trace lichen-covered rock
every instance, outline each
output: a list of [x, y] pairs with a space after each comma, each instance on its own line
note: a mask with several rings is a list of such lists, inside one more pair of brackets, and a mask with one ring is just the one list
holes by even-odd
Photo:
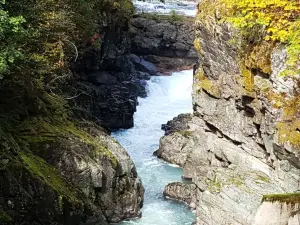
[[[299, 189], [300, 175], [300, 159], [298, 142], [299, 138], [295, 132], [297, 122], [287, 122], [295, 120], [290, 115], [297, 110], [297, 104], [291, 105], [290, 102], [295, 102], [298, 96], [294, 79], [278, 77], [278, 75], [284, 68], [286, 53], [283, 46], [274, 46], [266, 52], [270, 64], [263, 67], [260, 61], [260, 50], [254, 49], [251, 54], [251, 59], [241, 59], [240, 49], [232, 44], [232, 33], [230, 26], [226, 24], [217, 23], [213, 17], [208, 21], [204, 22], [200, 20], [196, 22], [196, 39], [195, 43], [199, 56], [199, 67], [194, 75], [193, 96], [194, 113], [192, 118], [182, 120], [182, 125], [178, 125], [178, 117], [171, 122], [166, 134], [161, 140], [157, 155], [168, 161], [183, 166], [183, 177], [190, 179], [196, 186], [195, 196], [197, 200], [196, 212], [198, 225], [233, 224], [253, 225], [256, 215], [260, 207], [262, 198], [265, 194], [280, 193], [292, 193]], [[181, 199], [184, 193], [172, 195]], [[175, 129], [182, 126], [186, 129], [180, 130]], [[282, 223], [273, 221], [277, 225]], [[289, 131], [294, 134], [289, 136]], [[297, 220], [290, 217], [292, 221]]]

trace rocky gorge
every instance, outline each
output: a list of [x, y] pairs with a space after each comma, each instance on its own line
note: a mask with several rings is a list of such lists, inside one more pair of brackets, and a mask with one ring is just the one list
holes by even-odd
[[[299, 99], [299, 83], [296, 76], [280, 76], [289, 66], [289, 46], [283, 41], [269, 41], [260, 36], [265, 27], [257, 26], [242, 34], [223, 18], [222, 9], [212, 4], [219, 1], [202, 1], [209, 4], [199, 7], [196, 20], [178, 15], [135, 14], [131, 0], [43, 1], [0, 1], [0, 225], [31, 225], [128, 224], [159, 225], [171, 224], [190, 225], [194, 219], [193, 213], [175, 201], [185, 202], [195, 214], [197, 225], [249, 224], [262, 225], [300, 225], [300, 220]], [[159, 126], [164, 121], [182, 112], [193, 112], [179, 115], [161, 127], [165, 134], [160, 140], [159, 149], [152, 155], [153, 150], [158, 148], [157, 141], [162, 132]], [[192, 109], [190, 92], [192, 67], [193, 68]], [[144, 217], [140, 219], [144, 205]], [[166, 201], [162, 195], [171, 200]]]
[[298, 117], [293, 114], [297, 107], [290, 102], [296, 102], [299, 94], [297, 80], [292, 77], [283, 77], [278, 75], [286, 68], [287, 52], [284, 45], [280, 44], [271, 45], [263, 41], [242, 53], [238, 44], [249, 40], [234, 40], [234, 30], [230, 24], [219, 22], [220, 17], [217, 13], [206, 17], [199, 16], [195, 23], [196, 35], [195, 44], [199, 57], [197, 68], [194, 74], [193, 94], [193, 114], [182, 114], [162, 126], [166, 136], [161, 138], [159, 148], [154, 154], [167, 161], [178, 165], [183, 168], [183, 177], [192, 183], [175, 182], [166, 186], [164, 196], [188, 203], [191, 209], [195, 209], [197, 218], [195, 224], [203, 225], [230, 224], [241, 224], [245, 225], [256, 224], [266, 225], [277, 224], [299, 224], [300, 219], [299, 206], [300, 159], [298, 144], [297, 123]]
[[[128, 8], [132, 5], [126, 0], [120, 2], [125, 5], [124, 11], [112, 10], [104, 10], [99, 33], [88, 42], [77, 49], [78, 57], [70, 66], [72, 76], [58, 76], [51, 80], [47, 76], [45, 80], [26, 77], [27, 79], [1, 79], [0, 118], [1, 122], [0, 127], [1, 150], [0, 157], [0, 224], [104, 224], [120, 222], [125, 219], [141, 216], [141, 209], [143, 205], [144, 188], [137, 173], [135, 165], [126, 151], [110, 134], [111, 129], [129, 128], [134, 125], [133, 117], [138, 103], [138, 96], [145, 97], [147, 86], [145, 81], [154, 75], [169, 73], [172, 69], [169, 64], [178, 64], [178, 69], [191, 67], [196, 61], [192, 35], [185, 37], [186, 28], [193, 33], [192, 25], [187, 20], [173, 21], [167, 18], [146, 19], [142, 16], [136, 16], [128, 23]], [[164, 64], [158, 64], [161, 58], [165, 60]], [[18, 7], [18, 4], [6, 7]]]

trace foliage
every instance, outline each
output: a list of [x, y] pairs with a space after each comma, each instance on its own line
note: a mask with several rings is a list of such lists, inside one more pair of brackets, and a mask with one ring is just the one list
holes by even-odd
[[[127, 24], [133, 13], [134, 8], [130, 0], [38, 0], [34, 1], [30, 0], [0, 0], [0, 96], [1, 94], [0, 120], [7, 121], [9, 120], [3, 116], [4, 112], [15, 119], [20, 119], [19, 115], [22, 110], [22, 119], [31, 114], [38, 114], [45, 109], [59, 107], [65, 103], [64, 101], [56, 105], [57, 101], [47, 101], [47, 96], [53, 95], [51, 98], [59, 98], [58, 94], [62, 94], [58, 85], [67, 79], [71, 74], [71, 66], [78, 57], [88, 49], [100, 44], [104, 32], [103, 23], [106, 22], [111, 24], [113, 19], [117, 23]], [[92, 46], [88, 45], [89, 41], [98, 34]]]
[[16, 59], [21, 58], [22, 54], [18, 48], [18, 44], [22, 41], [22, 39], [26, 37], [26, 32], [22, 25], [26, 20], [21, 16], [11, 17], [7, 11], [3, 10], [4, 0], [0, 1], [0, 79], [2, 79], [4, 74], [9, 73], [9, 66], [14, 63]]
[[28, 71], [34, 69], [42, 78], [45, 76], [58, 76], [62, 74], [68, 74], [70, 63], [75, 60], [77, 48], [83, 44], [96, 33], [100, 32], [100, 25], [104, 17], [102, 12], [114, 12], [116, 18], [122, 18], [127, 19], [132, 15], [133, 11], [132, 3], [128, 0], [119, 0], [115, 1], [109, 0], [68, 0], [64, 1], [58, 0], [39, 0], [35, 1], [27, 0], [6, 1], [2, 0], [0, 11], [1, 24], [0, 33], [0, 74], [10, 71], [14, 66], [13, 62], [21, 56], [23, 56], [23, 61], [16, 64], [23, 69], [29, 65]]
[[283, 74], [300, 74], [298, 59], [299, 61], [300, 54], [300, 4], [298, 0], [271, 0], [267, 1], [263, 0], [246, 0], [242, 1], [236, 0], [220, 0], [220, 4], [225, 7], [220, 7], [223, 9], [222, 14], [225, 15], [225, 20], [232, 22], [237, 27], [249, 35], [249, 32], [253, 32], [253, 28], [261, 27], [260, 32], [265, 40], [286, 43], [289, 57], [287, 70]]
[[183, 21], [184, 20], [184, 16], [182, 15], [177, 14], [175, 10], [173, 10], [171, 11], [170, 20], [172, 22], [179, 21]]
[[0, 224], [5, 224], [3, 225], [8, 224], [6, 225], [11, 224], [13, 223], [13, 220], [7, 213], [0, 209]]

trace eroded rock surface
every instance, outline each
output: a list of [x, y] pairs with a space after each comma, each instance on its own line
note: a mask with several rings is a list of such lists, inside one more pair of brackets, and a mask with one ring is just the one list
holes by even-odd
[[254, 225], [270, 225], [274, 224], [279, 225], [299, 225], [300, 223], [300, 207], [299, 203], [289, 203], [276, 201], [274, 202], [263, 202], [259, 209], [257, 214], [255, 218]]
[[[281, 108], [274, 107], [275, 100], [269, 99], [270, 93], [281, 93], [289, 99], [294, 97], [294, 85], [292, 79], [283, 79], [277, 75], [284, 69], [286, 54], [283, 46], [275, 46], [270, 50], [270, 74], [265, 74], [266, 70], [258, 66], [253, 70], [249, 67], [242, 65], [238, 55], [239, 49], [229, 43], [232, 39], [230, 27], [226, 24], [218, 25], [213, 19], [208, 23], [196, 22], [196, 41], [199, 45], [199, 67], [194, 75], [193, 98], [194, 113], [187, 121], [187, 117], [181, 118], [182, 122], [179, 126], [178, 117], [168, 123], [165, 136], [160, 139], [160, 147], [156, 154], [167, 161], [183, 167], [183, 177], [190, 179], [196, 186], [196, 211], [198, 225], [213, 225], [238, 224], [253, 225], [260, 206], [263, 195], [273, 193], [292, 193], [298, 190], [300, 180], [299, 149], [282, 141], [282, 131], [278, 125], [278, 121], [282, 120], [283, 114]], [[184, 188], [172, 185], [165, 188], [165, 195], [181, 200], [185, 200]], [[287, 224], [289, 219], [283, 221]], [[263, 60], [259, 58], [253, 60]], [[246, 71], [251, 69], [251, 73]]]

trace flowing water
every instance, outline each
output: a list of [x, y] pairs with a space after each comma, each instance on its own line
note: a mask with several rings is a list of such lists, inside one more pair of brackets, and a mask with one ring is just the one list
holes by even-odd
[[164, 189], [164, 186], [171, 182], [177, 181], [181, 181], [182, 170], [154, 157], [153, 152], [158, 149], [160, 137], [165, 133], [161, 129], [161, 125], [181, 113], [188, 113], [192, 112], [192, 100], [191, 96], [192, 84], [192, 71], [189, 70], [175, 73], [171, 76], [165, 76], [153, 77], [148, 83], [148, 97], [144, 99], [140, 98], [138, 107], [134, 117], [135, 124], [134, 128], [127, 130], [121, 130], [113, 133], [113, 135], [126, 149], [132, 158], [136, 166], [145, 188], [145, 199], [144, 206], [142, 210], [143, 216], [139, 219], [119, 223], [123, 225], [191, 225], [195, 218], [193, 213], [189, 210], [187, 206], [170, 200], [165, 200], [162, 194]]

